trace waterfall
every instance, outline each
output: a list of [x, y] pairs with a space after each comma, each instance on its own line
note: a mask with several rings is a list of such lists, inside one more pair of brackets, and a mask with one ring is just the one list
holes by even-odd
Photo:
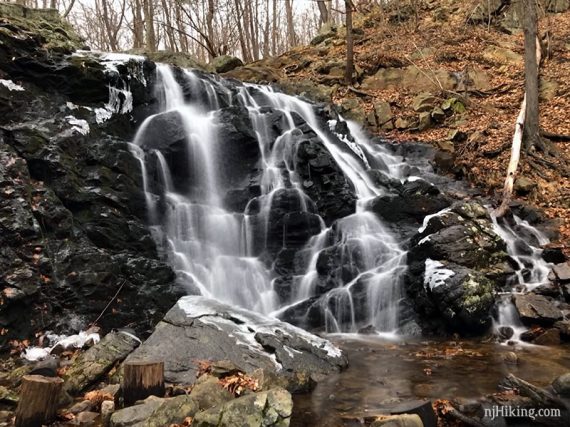
[[491, 213], [494, 231], [504, 240], [507, 246], [507, 252], [517, 267], [514, 275], [510, 282], [511, 289], [503, 294], [497, 308], [497, 314], [494, 322], [497, 332], [503, 327], [511, 328], [513, 332], [512, 341], [520, 342], [520, 335], [527, 330], [523, 325], [519, 317], [518, 312], [512, 300], [513, 295], [530, 291], [548, 282], [547, 278], [552, 266], [543, 259], [541, 246], [549, 243], [549, 239], [537, 229], [514, 214], [510, 222], [504, 218], [499, 219]]
[[[313, 105], [300, 99], [277, 92], [266, 86], [231, 83], [192, 71], [179, 72], [161, 64], [157, 68], [156, 97], [159, 101], [158, 113], [149, 117], [141, 124], [132, 145], [133, 154], [140, 161], [149, 218], [157, 241], [164, 249], [180, 280], [191, 293], [198, 293], [257, 312], [278, 316], [295, 307], [319, 311], [327, 332], [357, 332], [359, 328], [371, 325], [380, 332], [393, 332], [398, 330], [398, 306], [402, 299], [401, 282], [405, 267], [405, 252], [391, 233], [375, 214], [366, 210], [367, 202], [383, 192], [369, 177], [370, 163], [381, 164], [391, 177], [402, 180], [404, 164], [400, 158], [390, 155], [380, 146], [371, 144], [355, 124], [347, 123], [348, 132], [336, 133], [337, 121], [326, 122], [317, 116]], [[318, 215], [314, 202], [307, 194], [295, 165], [301, 125], [313, 132], [332, 157], [355, 191], [357, 199], [355, 212], [328, 224]], [[224, 108], [244, 108], [249, 117], [259, 153], [259, 194], [252, 195], [242, 212], [229, 209], [224, 197], [228, 186], [223, 161], [226, 140], [220, 140], [220, 115]], [[287, 242], [272, 242], [270, 234], [275, 222], [274, 201], [284, 197], [299, 212], [309, 218], [316, 217], [313, 234], [299, 251], [306, 259], [306, 267], [290, 278], [292, 290], [285, 300], [277, 295], [276, 282], [280, 279], [273, 265], [276, 243], [286, 248]], [[334, 277], [324, 290], [318, 288], [319, 274], [317, 266], [319, 258], [332, 249], [340, 251], [339, 261], [353, 272], [350, 278]], [[183, 149], [173, 157], [161, 149], [162, 133], [174, 132], [173, 122], [181, 123]], [[275, 111], [282, 116], [281, 131], [276, 135], [272, 127]], [[187, 182], [180, 184], [179, 173], [187, 175]], [[154, 129], [160, 120], [166, 122], [158, 132]]]

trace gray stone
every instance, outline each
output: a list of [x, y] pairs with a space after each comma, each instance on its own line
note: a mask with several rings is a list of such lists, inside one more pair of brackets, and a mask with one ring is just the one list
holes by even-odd
[[192, 423], [193, 427], [232, 427], [236, 426], [245, 427], [257, 427], [266, 426], [285, 427], [289, 425], [293, 407], [292, 397], [286, 390], [277, 388], [264, 392], [247, 395], [226, 403], [225, 404], [197, 414], [194, 418]]
[[233, 70], [244, 65], [242, 61], [238, 58], [231, 56], [227, 55], [223, 55], [215, 58], [210, 62], [209, 67], [218, 73], [225, 73]]
[[530, 293], [529, 294], [519, 295], [515, 296], [514, 302], [522, 321], [542, 325], [551, 325], [558, 320], [563, 319], [563, 314], [554, 301], [544, 296]]
[[422, 131], [430, 128], [432, 124], [430, 112], [423, 112], [419, 114], [419, 117], [418, 130]]
[[421, 419], [418, 415], [414, 414], [403, 414], [397, 415], [385, 416], [381, 418], [376, 420], [372, 423], [370, 427], [424, 427]]
[[89, 400], [84, 400], [73, 405], [69, 410], [70, 413], [74, 414], [78, 414], [78, 413], [91, 410], [94, 406], [93, 402]]
[[190, 296], [181, 298], [156, 327], [154, 333], [126, 360], [141, 359], [165, 359], [165, 379], [169, 382], [180, 384], [193, 384], [196, 380], [197, 368], [195, 360], [206, 360], [215, 361], [228, 360], [246, 373], [250, 373], [260, 368], [272, 372], [278, 372], [293, 377], [296, 372], [307, 372], [317, 380], [330, 373], [339, 371], [348, 364], [342, 352], [327, 341], [289, 324], [200, 296]]
[[534, 181], [528, 178], [524, 177], [521, 176], [516, 179], [514, 186], [514, 188], [517, 194], [522, 195], [526, 195], [532, 192], [537, 186], [537, 185], [536, 181]]
[[570, 373], [565, 373], [557, 378], [553, 381], [552, 386], [556, 393], [563, 396], [570, 396]]
[[398, 117], [395, 122], [394, 124], [396, 128], [400, 130], [404, 130], [410, 128], [411, 126], [410, 122], [404, 118]]
[[501, 47], [495, 46], [488, 46], [483, 52], [483, 57], [487, 60], [491, 62], [496, 63], [503, 65], [522, 65], [523, 59], [522, 55], [516, 53], [509, 49]]
[[162, 405], [164, 399], [155, 398], [145, 400], [144, 403], [122, 409], [113, 413], [110, 420], [110, 427], [142, 427], [143, 423]]
[[190, 395], [197, 403], [201, 411], [204, 410], [221, 405], [233, 399], [232, 394], [221, 386], [217, 377], [209, 376], [202, 376], [197, 381], [192, 390]]
[[104, 426], [105, 426], [109, 425], [111, 416], [115, 411], [115, 402], [106, 400], [101, 403], [101, 420]]
[[566, 262], [564, 263], [555, 265], [552, 270], [553, 271], [556, 278], [560, 283], [565, 283], [570, 282], [570, 262]]
[[428, 400], [429, 401], [412, 401], [404, 403], [392, 409], [391, 414], [394, 415], [410, 415], [414, 414], [420, 417], [422, 423], [424, 427], [437, 427], [437, 417], [432, 406], [432, 402]]
[[379, 126], [386, 126], [392, 120], [393, 116], [390, 104], [385, 101], [380, 101], [374, 104], [374, 109]]
[[94, 424], [96, 419], [99, 415], [99, 413], [86, 411], [87, 412], [82, 412], [78, 414], [77, 415], [73, 421], [79, 425], [83, 425], [85, 426]]
[[430, 93], [421, 93], [415, 97], [412, 103], [412, 108], [417, 112], [428, 112], [434, 109], [438, 102], [437, 98]]
[[168, 399], [164, 399], [162, 403], [149, 417], [144, 424], [144, 427], [160, 427], [169, 426], [172, 424], [181, 424], [185, 418], [194, 416], [198, 412], [199, 408], [198, 404], [191, 396], [181, 395]]

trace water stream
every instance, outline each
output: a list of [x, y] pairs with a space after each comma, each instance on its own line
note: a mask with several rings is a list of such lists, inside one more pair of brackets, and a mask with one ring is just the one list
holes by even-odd
[[519, 343], [523, 343], [520, 339], [522, 332], [528, 331], [519, 318], [517, 310], [513, 302], [513, 296], [519, 294], [533, 290], [540, 286], [548, 283], [547, 277], [553, 266], [543, 259], [541, 246], [548, 244], [549, 240], [545, 235], [525, 221], [515, 215], [511, 218], [497, 218], [491, 213], [494, 230], [507, 244], [507, 252], [516, 265], [515, 274], [508, 280], [510, 289], [502, 294], [497, 308], [497, 312], [494, 322], [494, 328], [501, 336], [501, 328], [506, 328], [512, 330], [513, 334], [509, 341]]

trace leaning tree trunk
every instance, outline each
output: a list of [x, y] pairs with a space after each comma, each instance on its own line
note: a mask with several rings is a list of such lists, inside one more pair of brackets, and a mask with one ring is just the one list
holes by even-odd
[[[539, 133], [538, 108], [538, 69], [541, 59], [541, 48], [536, 36], [537, 23], [536, 22], [536, 5], [535, 0], [525, 0], [526, 5], [525, 24], [525, 94], [517, 120], [514, 133], [509, 164], [503, 190], [502, 202], [499, 208], [494, 212], [497, 217], [505, 215], [508, 210], [512, 196], [515, 178], [520, 158], [521, 146], [523, 142], [523, 137], [527, 137], [525, 147], [527, 149], [538, 142], [540, 137]], [[534, 41], [528, 39], [529, 34], [534, 35]], [[534, 18], [534, 23], [530, 22], [530, 18]], [[530, 32], [526, 30], [530, 28]]]

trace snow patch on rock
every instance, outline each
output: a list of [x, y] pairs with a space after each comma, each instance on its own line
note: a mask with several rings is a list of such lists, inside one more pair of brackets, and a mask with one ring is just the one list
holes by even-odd
[[10, 91], [25, 91], [25, 90], [22, 86], [17, 84], [10, 80], [0, 79], [0, 84], [4, 86]]
[[443, 268], [444, 266], [441, 262], [432, 260], [428, 258], [425, 262], [424, 287], [432, 290], [439, 286], [444, 285], [446, 280], [456, 275], [452, 270]]
[[87, 121], [82, 119], [78, 119], [71, 115], [70, 116], [66, 116], [68, 123], [72, 125], [72, 130], [77, 132], [83, 135], [87, 135], [90, 131], [90, 129], [89, 125]]

